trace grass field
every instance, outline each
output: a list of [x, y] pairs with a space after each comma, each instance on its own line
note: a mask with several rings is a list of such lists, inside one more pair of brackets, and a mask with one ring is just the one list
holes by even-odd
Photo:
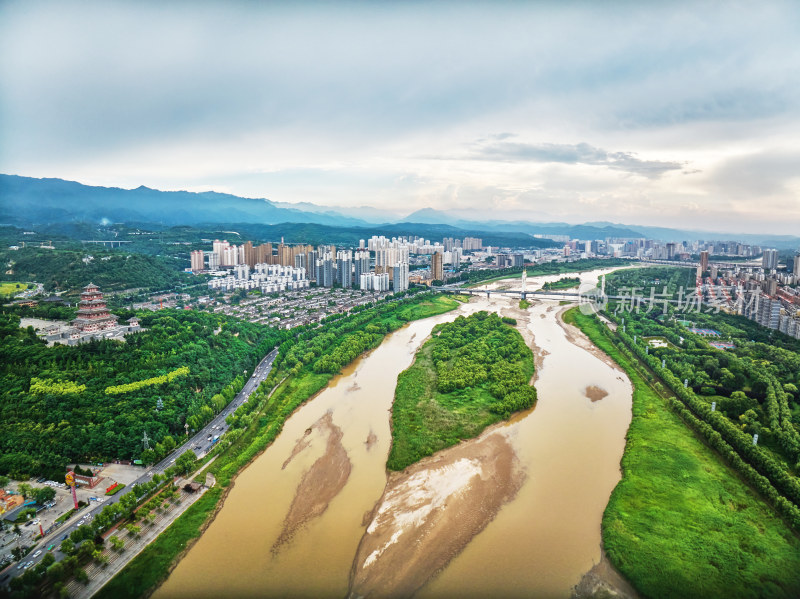
[[432, 298], [428, 301], [420, 302], [410, 306], [398, 310], [396, 314], [397, 319], [403, 321], [411, 321], [441, 314], [457, 308], [463, 300], [463, 296], [457, 296], [439, 295]]
[[5, 296], [14, 295], [23, 291], [27, 289], [28, 284], [23, 282], [0, 282], [0, 296]]
[[667, 407], [665, 402], [637, 371], [627, 357], [617, 350], [604, 326], [594, 318], [573, 309], [564, 318], [581, 328], [597, 346], [613, 358], [628, 374], [633, 385], [633, 416], [622, 461], [623, 477], [611, 495], [602, 523], [604, 546], [611, 561], [645, 597], [691, 597], [800, 597], [800, 540], [761, 498], [751, 489]]

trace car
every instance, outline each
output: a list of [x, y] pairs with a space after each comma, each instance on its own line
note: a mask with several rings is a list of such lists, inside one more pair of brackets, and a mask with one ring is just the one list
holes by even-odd
[[53, 551], [54, 547], [55, 549], [55, 544], [51, 544], [47, 549], [48, 552]]
[[33, 562], [32, 561], [28, 561], [24, 566], [23, 569], [26, 570], [32, 566], [33, 564]]
[[35, 558], [42, 554], [42, 550], [37, 550], [33, 555], [32, 557]]

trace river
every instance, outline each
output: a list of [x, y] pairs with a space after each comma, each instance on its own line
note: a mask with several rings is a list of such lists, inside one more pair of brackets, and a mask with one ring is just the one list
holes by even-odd
[[[387, 337], [381, 346], [343, 371], [323, 392], [295, 412], [275, 443], [239, 475], [217, 517], [157, 592], [156, 597], [256, 596], [339, 597], [374, 593], [403, 595], [417, 590], [420, 597], [465, 596], [517, 596], [564, 597], [601, 556], [600, 520], [610, 493], [620, 478], [619, 464], [631, 415], [631, 388], [627, 378], [560, 323], [558, 302], [536, 302], [526, 311], [519, 310], [515, 301], [496, 296], [475, 299], [450, 313], [411, 323]], [[537, 354], [537, 406], [469, 441], [413, 466], [416, 476], [386, 475], [385, 462], [390, 444], [390, 412], [397, 375], [406, 368], [434, 325], [479, 310], [493, 310], [518, 319], [518, 327]], [[388, 520], [389, 504], [423, 476], [441, 497], [427, 509], [417, 535], [400, 527], [392, 535], [390, 552], [376, 536], [408, 520], [401, 515]], [[446, 532], [447, 518], [472, 505], [482, 500], [487, 516], [456, 529], [457, 543], [445, 551], [446, 544], [431, 542], [430, 525]], [[405, 552], [413, 543], [421, 579], [414, 588], [385, 583], [401, 565], [416, 564]], [[496, 480], [501, 473], [506, 484], [469, 488], [467, 481]], [[528, 278], [529, 291], [562, 276]], [[593, 286], [600, 271], [580, 275], [584, 286]], [[518, 288], [520, 281], [511, 279], [490, 285]], [[449, 477], [435, 477], [438, 468], [446, 468]], [[383, 550], [370, 549], [380, 541]], [[411, 494], [419, 500], [418, 487]]]

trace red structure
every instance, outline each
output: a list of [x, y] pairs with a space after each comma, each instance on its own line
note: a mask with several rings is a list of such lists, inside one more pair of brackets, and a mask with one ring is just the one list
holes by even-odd
[[79, 304], [79, 308], [77, 317], [72, 323], [74, 327], [83, 333], [90, 333], [117, 328], [117, 317], [111, 314], [107, 307], [106, 302], [98, 287], [90, 283], [83, 290]]

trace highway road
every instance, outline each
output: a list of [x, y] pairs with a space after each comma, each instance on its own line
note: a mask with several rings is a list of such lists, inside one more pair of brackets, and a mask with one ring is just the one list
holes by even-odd
[[[243, 388], [225, 408], [210, 422], [161, 461], [148, 469], [138, 478], [127, 486], [150, 481], [154, 473], [162, 473], [186, 451], [191, 450], [199, 457], [204, 456], [211, 449], [214, 436], [222, 436], [229, 428], [224, 419], [246, 401], [270, 373], [273, 362], [278, 352], [277, 347], [264, 357], [245, 384]], [[94, 515], [102, 510], [105, 505], [116, 503], [126, 491], [105, 498], [105, 502], [93, 504], [80, 510], [81, 519], [75, 516], [66, 524], [46, 535], [34, 550], [19, 562], [15, 562], [0, 574], [0, 579], [10, 576], [1, 582], [0, 586], [6, 586], [12, 578], [22, 574], [26, 570], [18, 566], [32, 561], [31, 567], [35, 567], [47, 553], [46, 548], [53, 543], [57, 547], [52, 551], [57, 562], [66, 556], [58, 550], [62, 540], [82, 524], [89, 523]], [[31, 556], [40, 550], [41, 554], [35, 558]]]

